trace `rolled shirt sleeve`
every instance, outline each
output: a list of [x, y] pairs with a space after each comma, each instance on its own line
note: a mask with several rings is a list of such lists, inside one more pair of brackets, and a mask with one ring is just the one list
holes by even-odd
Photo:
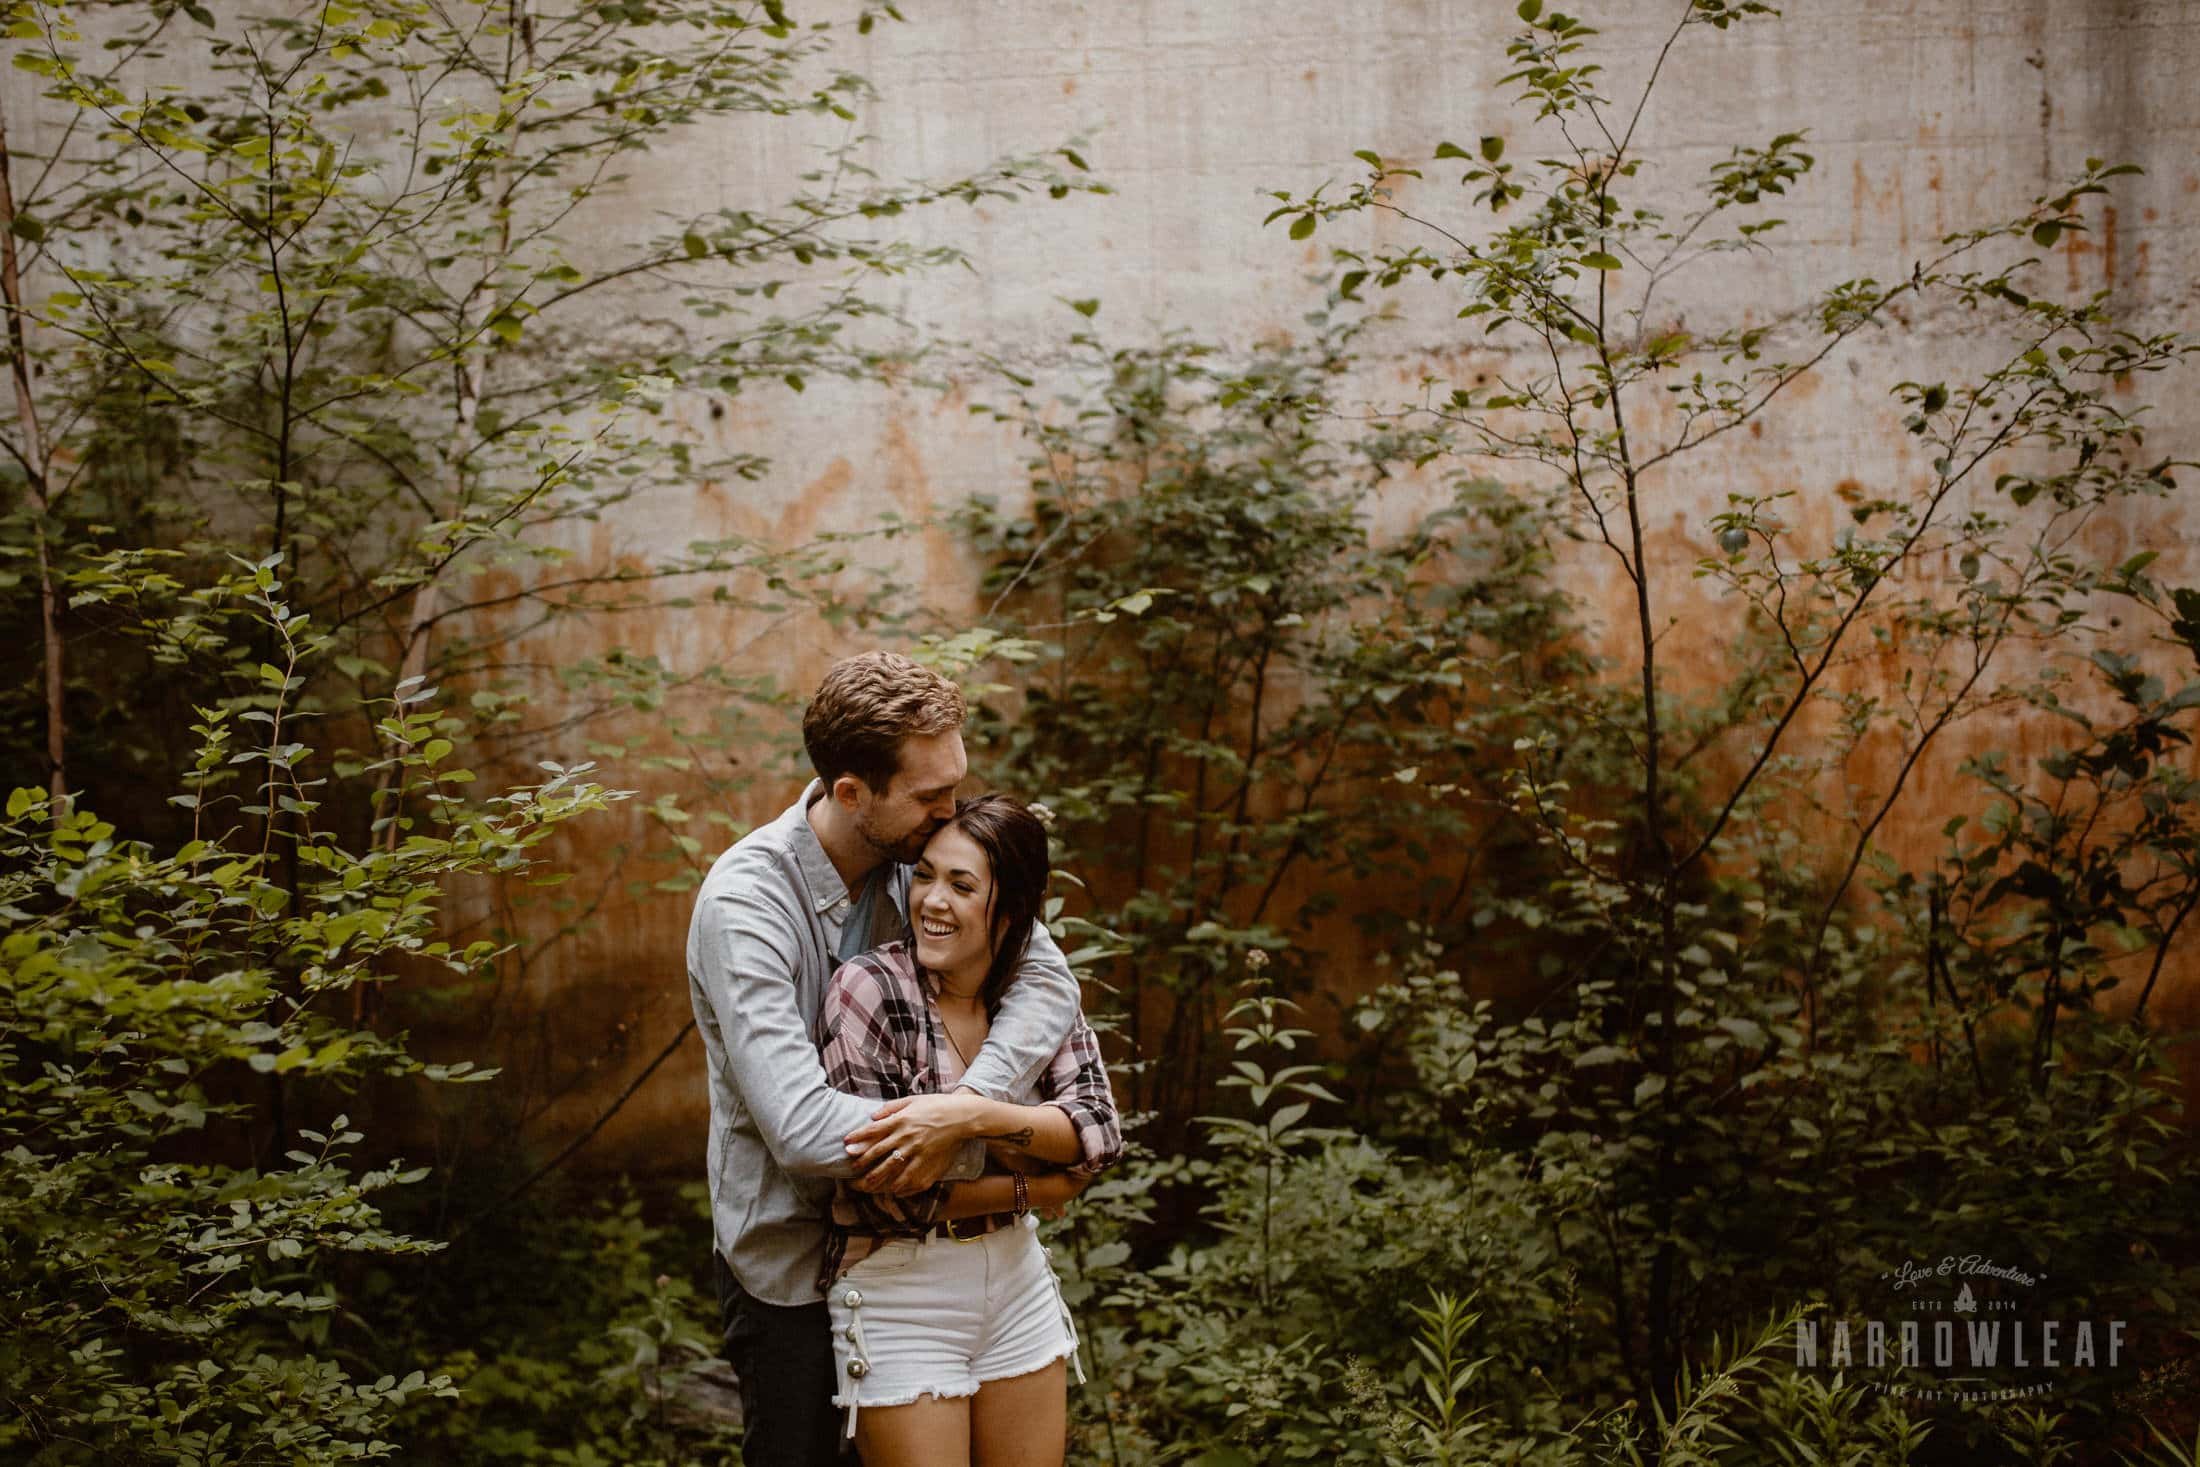
[[1094, 1176], [1121, 1158], [1123, 1148], [1119, 1116], [1095, 1032], [1080, 1012], [1069, 1037], [1051, 1059], [1037, 1086], [1042, 1100], [1063, 1110], [1070, 1120], [1080, 1145], [1081, 1159], [1066, 1170], [1088, 1177]]

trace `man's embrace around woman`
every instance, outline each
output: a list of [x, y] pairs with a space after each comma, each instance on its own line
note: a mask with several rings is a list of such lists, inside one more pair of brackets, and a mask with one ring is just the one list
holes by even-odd
[[692, 1001], [705, 1046], [712, 1109], [708, 1161], [725, 1350], [740, 1378], [747, 1419], [743, 1457], [754, 1467], [834, 1463], [852, 1433], [868, 1467], [1062, 1462], [1066, 1374], [1077, 1340], [1030, 1214], [1066, 1203], [1121, 1150], [1114, 1101], [1073, 978], [1041, 920], [1048, 874], [1045, 832], [1028, 808], [1000, 796], [957, 802], [965, 772], [960, 691], [908, 658], [873, 652], [834, 665], [805, 713], [804, 741], [817, 777], [793, 806], [719, 857], [700, 890], [687, 946]]

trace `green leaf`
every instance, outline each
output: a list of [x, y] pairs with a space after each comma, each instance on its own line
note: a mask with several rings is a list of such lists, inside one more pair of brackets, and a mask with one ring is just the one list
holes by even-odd
[[1717, 1026], [1732, 1035], [1740, 1043], [1755, 1048], [1761, 1048], [1766, 1044], [1767, 1036], [1763, 1028], [1753, 1020], [1737, 1016], [1725, 1016], [1716, 1021]]
[[1068, 303], [1074, 311], [1088, 319], [1094, 317], [1100, 307], [1101, 302], [1096, 298], [1072, 300]]
[[1294, 240], [1303, 240], [1309, 237], [1315, 232], [1317, 224], [1316, 216], [1309, 212], [1299, 216], [1292, 224], [1289, 231], [1290, 238]]
[[1579, 263], [1588, 268], [1600, 271], [1617, 271], [1622, 269], [1622, 262], [1611, 254], [1597, 250], [1581, 256]]
[[2057, 221], [2042, 221], [2034, 226], [2031, 232], [2031, 239], [2039, 247], [2049, 249], [2054, 247], [2059, 237], [2062, 227]]
[[1435, 152], [1434, 157], [1439, 160], [1452, 159], [1467, 159], [1472, 156], [1457, 145], [1448, 141], [1440, 142]]
[[1581, 1069], [1631, 1061], [1634, 1057], [1631, 1052], [1618, 1046], [1602, 1045], [1584, 1051], [1574, 1059], [1574, 1068]]
[[1504, 148], [1504, 141], [1501, 136], [1490, 135], [1481, 137], [1479, 145], [1481, 155], [1486, 161], [1495, 162], [1501, 158]]
[[709, 251], [708, 243], [698, 234], [690, 232], [683, 236], [682, 246], [688, 258], [695, 259], [704, 257]]
[[1370, 168], [1380, 172], [1383, 168], [1382, 158], [1372, 150], [1362, 149], [1354, 152], [1353, 156], [1367, 164]]
[[1542, 11], [1542, 0], [1521, 0], [1515, 11], [1521, 21], [1532, 25], [1536, 22]]
[[1236, 1447], [1222, 1446], [1210, 1448], [1192, 1461], [1191, 1467], [1255, 1467], [1254, 1459], [1244, 1451]]

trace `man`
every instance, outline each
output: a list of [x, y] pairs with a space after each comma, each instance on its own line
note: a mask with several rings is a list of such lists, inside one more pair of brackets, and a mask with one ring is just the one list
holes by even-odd
[[[739, 1377], [745, 1411], [744, 1460], [758, 1467], [826, 1467], [840, 1450], [827, 1308], [817, 1290], [832, 1183], [853, 1176], [864, 1190], [912, 1194], [947, 1176], [974, 1177], [984, 1162], [984, 1141], [952, 1123], [946, 1097], [920, 1097], [886, 1120], [873, 1117], [874, 1104], [829, 1088], [813, 1037], [825, 986], [839, 963], [906, 932], [907, 867], [949, 815], [967, 767], [960, 731], [967, 709], [954, 685], [906, 657], [878, 651], [846, 659], [831, 667], [804, 715], [804, 743], [817, 777], [785, 813], [743, 838], [717, 859], [699, 891], [686, 950], [693, 1007], [705, 1047], [711, 1109], [708, 1165], [724, 1348]], [[961, 1087], [999, 1099], [1056, 1053], [1078, 1015], [1079, 992], [1059, 949], [1037, 926], [997, 1018]]]

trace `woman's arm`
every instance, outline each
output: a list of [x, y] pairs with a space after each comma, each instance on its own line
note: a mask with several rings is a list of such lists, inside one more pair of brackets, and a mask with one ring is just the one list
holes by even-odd
[[891, 1101], [874, 1113], [874, 1121], [853, 1134], [868, 1144], [854, 1159], [859, 1170], [865, 1170], [893, 1151], [920, 1145], [980, 1141], [997, 1148], [1013, 1148], [1018, 1155], [1057, 1166], [1075, 1164], [1083, 1155], [1073, 1119], [1055, 1104], [1015, 1105], [960, 1091], [936, 1098], [922, 1115], [905, 1110], [913, 1096]]
[[972, 1102], [974, 1138], [986, 1142], [999, 1160], [1002, 1152], [1056, 1166], [1067, 1166], [1080, 1160], [1082, 1152], [1074, 1123], [1068, 1114], [1053, 1104], [1016, 1105], [976, 1096], [962, 1096]]
[[1037, 1078], [1042, 1103], [1025, 1107], [959, 1091], [917, 1111], [892, 1101], [875, 1112], [875, 1120], [852, 1135], [851, 1142], [865, 1147], [854, 1159], [862, 1171], [897, 1149], [975, 1140], [987, 1141], [999, 1161], [1025, 1158], [1096, 1174], [1122, 1155], [1119, 1120], [1095, 1033], [1079, 1014], [1068, 1037]]
[[[953, 1220], [1013, 1211], [1015, 1205], [1013, 1177], [1007, 1175], [989, 1174], [975, 1180], [951, 1184], [949, 1195], [934, 1215], [934, 1221]], [[1027, 1203], [1032, 1210], [1043, 1211], [1064, 1207], [1082, 1192], [1091, 1178], [1070, 1171], [1027, 1175]]]

